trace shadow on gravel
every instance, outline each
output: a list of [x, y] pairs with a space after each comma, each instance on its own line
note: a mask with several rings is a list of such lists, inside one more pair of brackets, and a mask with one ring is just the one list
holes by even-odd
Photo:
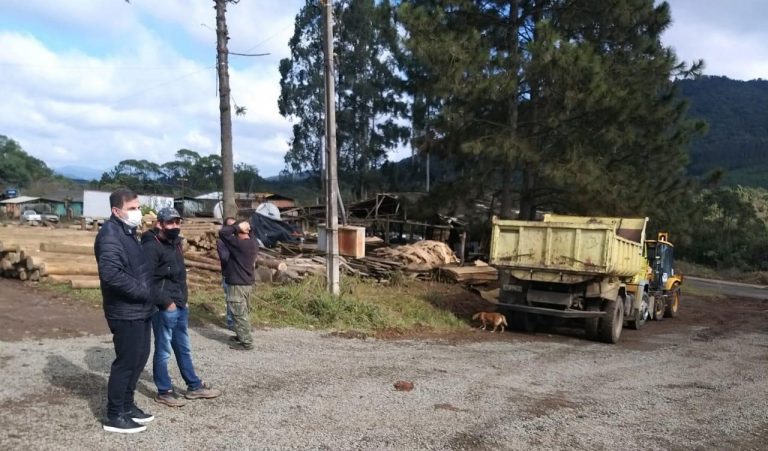
[[107, 381], [105, 377], [83, 369], [61, 356], [49, 356], [43, 372], [50, 384], [66, 391], [87, 401], [92, 414], [101, 421], [105, 413], [106, 401], [106, 391]]
[[203, 326], [199, 326], [192, 329], [197, 333], [210, 340], [217, 341], [224, 344], [228, 346], [232, 343], [229, 339], [230, 336], [234, 335], [234, 333], [218, 327]]
[[[115, 357], [114, 352], [112, 348], [94, 346], [86, 350], [84, 360], [89, 370], [98, 373], [102, 373], [109, 374], [111, 369], [111, 365]], [[154, 383], [151, 376], [148, 372], [152, 367], [152, 354], [150, 354], [149, 359], [140, 377], [137, 387], [137, 392], [151, 399], [155, 397], [155, 391], [151, 388]]]

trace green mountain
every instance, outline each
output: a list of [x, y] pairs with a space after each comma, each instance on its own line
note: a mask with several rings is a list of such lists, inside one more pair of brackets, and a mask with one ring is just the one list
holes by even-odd
[[731, 80], [726, 77], [704, 77], [696, 80], [686, 80], [679, 82], [681, 94], [690, 101], [689, 116], [704, 119], [709, 125], [709, 131], [706, 135], [695, 140], [692, 145], [689, 172], [696, 176], [705, 174], [714, 169], [720, 168], [726, 170], [724, 183], [768, 187], [768, 81], [760, 79], [748, 81]]

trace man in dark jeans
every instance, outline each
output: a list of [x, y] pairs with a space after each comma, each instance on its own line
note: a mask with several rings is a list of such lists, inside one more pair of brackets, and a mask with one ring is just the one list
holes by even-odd
[[250, 236], [251, 226], [246, 220], [236, 225], [224, 226], [220, 229], [219, 236], [229, 253], [229, 258], [224, 271], [225, 280], [228, 287], [228, 295], [227, 302], [232, 312], [236, 336], [232, 338], [235, 343], [230, 348], [238, 350], [253, 350], [253, 341], [251, 333], [249, 299], [255, 279], [254, 275], [255, 265], [259, 247], [258, 241]]
[[151, 296], [159, 310], [151, 320], [155, 338], [155, 350], [153, 360], [153, 378], [158, 391], [154, 401], [172, 407], [182, 407], [186, 402], [175, 394], [168, 370], [168, 364], [172, 350], [182, 376], [187, 386], [186, 399], [216, 398], [220, 395], [220, 391], [212, 388], [198, 377], [193, 366], [188, 326], [189, 315], [186, 271], [180, 234], [182, 218], [175, 208], [163, 208], [157, 214], [157, 227], [144, 233], [142, 237], [142, 246], [152, 273]]
[[139, 377], [149, 357], [151, 334], [151, 318], [156, 309], [150, 298], [149, 283], [149, 269], [136, 234], [136, 228], [140, 225], [142, 217], [137, 194], [129, 189], [118, 189], [110, 195], [111, 217], [104, 223], [95, 240], [95, 254], [97, 261], [105, 316], [113, 338], [116, 357], [111, 367], [107, 390], [107, 414], [103, 429], [110, 432], [131, 433], [145, 431], [145, 425], [155, 418], [144, 412], [134, 404], [134, 394]]

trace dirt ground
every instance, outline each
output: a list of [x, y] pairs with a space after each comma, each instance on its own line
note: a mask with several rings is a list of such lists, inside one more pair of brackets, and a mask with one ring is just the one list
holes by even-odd
[[[573, 324], [549, 324], [533, 334], [468, 331], [444, 335], [393, 332], [374, 339], [353, 334], [274, 329], [255, 330], [256, 351], [246, 355], [228, 350], [228, 332], [214, 325], [194, 327], [191, 335], [197, 369], [225, 393], [214, 402], [196, 402], [175, 411], [154, 405], [150, 360], [140, 384], [137, 402], [158, 416], [147, 432], [126, 437], [103, 433], [98, 426], [104, 411], [104, 391], [112, 356], [111, 341], [100, 309], [0, 278], [0, 376], [5, 382], [0, 389], [0, 449], [295, 449], [444, 449], [467, 450], [508, 449], [766, 449], [768, 430], [768, 300], [684, 296], [679, 318], [649, 323], [639, 331], [625, 330], [617, 346], [585, 341], [581, 328]], [[481, 307], [479, 297], [454, 295], [437, 301], [443, 307], [464, 316]], [[392, 387], [396, 380], [414, 381], [414, 391], [398, 392]], [[182, 383], [177, 371], [171, 370], [176, 383]]]
[[54, 295], [29, 283], [25, 284], [18, 280], [0, 278], [0, 341], [17, 341], [22, 339], [63, 338], [94, 334], [99, 336], [109, 332], [101, 309], [67, 297]]

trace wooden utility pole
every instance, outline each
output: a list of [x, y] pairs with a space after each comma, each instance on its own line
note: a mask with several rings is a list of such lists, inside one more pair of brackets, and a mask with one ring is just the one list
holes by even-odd
[[338, 197], [336, 138], [335, 99], [333, 41], [333, 9], [332, 0], [324, 0], [324, 40], [326, 104], [326, 220], [327, 258], [326, 262], [327, 272], [327, 286], [330, 293], [336, 295], [340, 293], [339, 249], [338, 244]]
[[237, 218], [237, 208], [235, 203], [234, 182], [233, 148], [232, 137], [232, 125], [228, 63], [228, 50], [227, 46], [228, 32], [226, 21], [226, 5], [232, 0], [214, 0], [216, 12], [217, 56], [217, 66], [219, 94], [221, 149], [222, 174], [223, 178], [223, 217], [231, 216]]

